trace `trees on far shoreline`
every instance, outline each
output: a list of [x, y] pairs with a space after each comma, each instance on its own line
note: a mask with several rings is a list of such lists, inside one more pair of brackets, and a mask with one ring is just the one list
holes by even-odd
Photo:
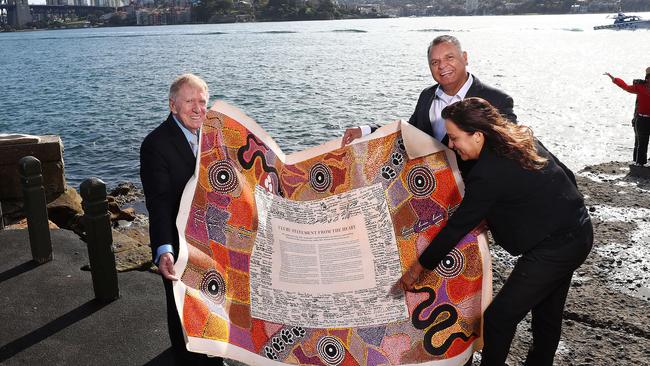
[[250, 2], [246, 1], [220, 0], [202, 0], [192, 7], [192, 22], [205, 23], [219, 22], [225, 19], [232, 18], [250, 21], [315, 20], [339, 19], [345, 15], [352, 15], [359, 12], [337, 5], [331, 0], [308, 1], [296, 0], [254, 0]]
[[[83, 18], [71, 12], [64, 18], [52, 17], [39, 19], [27, 24], [25, 28], [57, 28], [115, 26], [217, 23], [266, 21], [324, 20], [354, 18], [373, 18], [395, 16], [490, 15], [543, 14], [558, 14], [590, 12], [615, 12], [617, 4], [603, 0], [523, 0], [516, 2], [501, 0], [483, 0], [470, 2], [450, 0], [362, 0], [193, 0], [191, 5], [183, 7], [173, 0], [155, 0], [147, 6], [132, 2], [110, 14], [92, 13]], [[621, 0], [620, 5], [624, 11], [650, 11], [650, 2], [646, 0]], [[8, 31], [13, 30], [5, 24], [2, 30]]]
[[[317, 20], [325, 20], [347, 18], [378, 17], [374, 14], [369, 15], [362, 15], [357, 8], [335, 3], [336, 0], [199, 0], [194, 2], [188, 7], [177, 7], [172, 0], [157, 0], [148, 6], [130, 5], [118, 8], [114, 12], [106, 14], [100, 13], [92, 13], [85, 17], [70, 13], [64, 17], [50, 16], [27, 23], [25, 28], [30, 29], [87, 27], [180, 24], [189, 23], [199, 24], [206, 23], [218, 23], [264, 21]], [[10, 31], [16, 30], [6, 25], [0, 31]], [[148, 19], [141, 23], [139, 18]], [[184, 12], [187, 16], [178, 16]]]

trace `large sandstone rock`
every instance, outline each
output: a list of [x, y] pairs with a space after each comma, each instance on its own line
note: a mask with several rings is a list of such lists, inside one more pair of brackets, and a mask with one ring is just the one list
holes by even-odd
[[[25, 219], [24, 217], [23, 219], [17, 222], [11, 224], [4, 227], [7, 230], [16, 230], [27, 229], [28, 226], [26, 217]], [[59, 229], [59, 228], [55, 223], [50, 220], [48, 220], [48, 225], [49, 229]]]
[[[81, 204], [81, 197], [75, 189], [66, 185], [62, 193], [50, 198], [46, 206], [48, 213], [48, 218], [59, 227], [77, 232], [81, 232], [79, 227], [80, 223], [80, 218], [83, 214], [83, 210]], [[25, 218], [25, 214], [23, 211], [23, 203], [22, 199], [7, 200], [2, 202], [2, 209], [6, 224], [17, 223]]]
[[108, 210], [110, 214], [110, 219], [113, 223], [121, 220], [130, 221], [135, 220], [135, 210], [132, 208], [121, 209], [119, 205], [116, 201], [114, 197], [110, 196], [107, 196], [108, 206]]
[[50, 220], [56, 223], [59, 227], [77, 232], [79, 231], [80, 217], [83, 213], [81, 196], [79, 194], [73, 187], [66, 186], [64, 192], [51, 202], [47, 204], [48, 216]]
[[40, 136], [13, 134], [0, 134], [0, 199], [4, 220], [8, 225], [24, 218], [22, 211], [22, 199], [23, 195], [19, 170], [19, 160], [26, 156], [32, 156], [38, 159], [41, 163], [44, 190], [47, 202], [51, 202], [64, 192], [66, 188], [65, 182], [63, 156], [63, 147], [60, 137], [52, 135]]
[[0, 134], [0, 146], [13, 145], [32, 143], [37, 143], [40, 141], [40, 137], [32, 135], [22, 134]]
[[[65, 186], [64, 192], [56, 196], [47, 204], [48, 218], [59, 227], [73, 231], [82, 236], [84, 231], [83, 224], [81, 218], [84, 213], [82, 206], [82, 199], [78, 192], [73, 188], [69, 186]], [[119, 220], [132, 221], [136, 218], [134, 208], [121, 209], [115, 198], [111, 196], [107, 196], [108, 208], [110, 219], [115, 227]], [[24, 218], [23, 204], [22, 200], [11, 200], [4, 202], [2, 207], [8, 223], [16, 222]]]
[[52, 135], [40, 136], [36, 139], [32, 136], [18, 135], [0, 135], [2, 143], [0, 143], [0, 172], [0, 201], [22, 199], [22, 190], [18, 165], [19, 160], [26, 156], [33, 156], [41, 162], [41, 166], [43, 178], [43, 184], [48, 201], [64, 192], [65, 186], [63, 155], [63, 146], [60, 137]]
[[149, 243], [148, 227], [144, 226], [136, 226], [112, 230], [113, 240], [113, 248], [115, 255], [116, 263], [116, 267], [119, 272], [131, 270], [145, 270], [151, 268], [151, 251]]

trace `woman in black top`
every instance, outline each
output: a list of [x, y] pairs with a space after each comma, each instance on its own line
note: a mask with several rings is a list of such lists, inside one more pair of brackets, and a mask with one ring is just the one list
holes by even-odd
[[479, 98], [469, 98], [447, 107], [442, 111], [449, 137], [449, 147], [455, 150], [463, 160], [477, 160], [465, 179], [465, 195], [458, 209], [422, 254], [396, 284], [404, 290], [412, 290], [423, 270], [433, 270], [465, 235], [485, 219], [496, 243], [515, 256], [521, 255], [508, 279], [484, 313], [482, 365], [504, 365], [518, 323], [532, 310], [533, 343], [527, 356], [526, 365], [551, 365], [560, 339], [563, 309], [573, 273], [585, 260], [593, 244], [593, 229], [581, 195], [578, 191], [573, 173], [567, 168], [536, 139], [528, 127], [507, 122], [488, 102]]

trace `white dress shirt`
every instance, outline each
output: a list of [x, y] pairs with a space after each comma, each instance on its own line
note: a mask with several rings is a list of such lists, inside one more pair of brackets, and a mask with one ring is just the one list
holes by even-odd
[[[451, 104], [464, 99], [473, 82], [473, 75], [468, 73], [468, 79], [454, 96], [450, 96], [445, 93], [439, 85], [436, 90], [434, 99], [429, 112], [429, 119], [431, 122], [432, 130], [435, 138], [439, 141], [441, 141], [447, 133], [444, 122], [441, 116], [442, 109]], [[371, 127], [363, 124], [361, 127], [362, 137], [371, 133]]]
[[190, 146], [191, 147], [195, 157], [197, 156], [198, 150], [198, 129], [196, 134], [193, 133], [189, 130], [172, 114], [173, 119], [182, 131]]
[[451, 96], [445, 93], [439, 84], [435, 92], [435, 96], [429, 111], [429, 117], [431, 124], [434, 138], [441, 142], [447, 132], [444, 121], [445, 120], [441, 117], [441, 113], [444, 108], [449, 105], [464, 99], [473, 82], [473, 77], [470, 73], [467, 80], [455, 95]]

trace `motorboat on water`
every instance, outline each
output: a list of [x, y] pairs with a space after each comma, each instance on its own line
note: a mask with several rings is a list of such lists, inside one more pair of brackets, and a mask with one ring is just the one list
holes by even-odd
[[639, 29], [644, 29], [642, 28], [650, 29], [650, 20], [647, 20], [635, 15], [626, 15], [620, 11], [614, 18], [614, 23], [610, 25], [595, 26], [593, 30], [610, 29], [618, 30], [625, 29], [632, 29], [630, 30]]

